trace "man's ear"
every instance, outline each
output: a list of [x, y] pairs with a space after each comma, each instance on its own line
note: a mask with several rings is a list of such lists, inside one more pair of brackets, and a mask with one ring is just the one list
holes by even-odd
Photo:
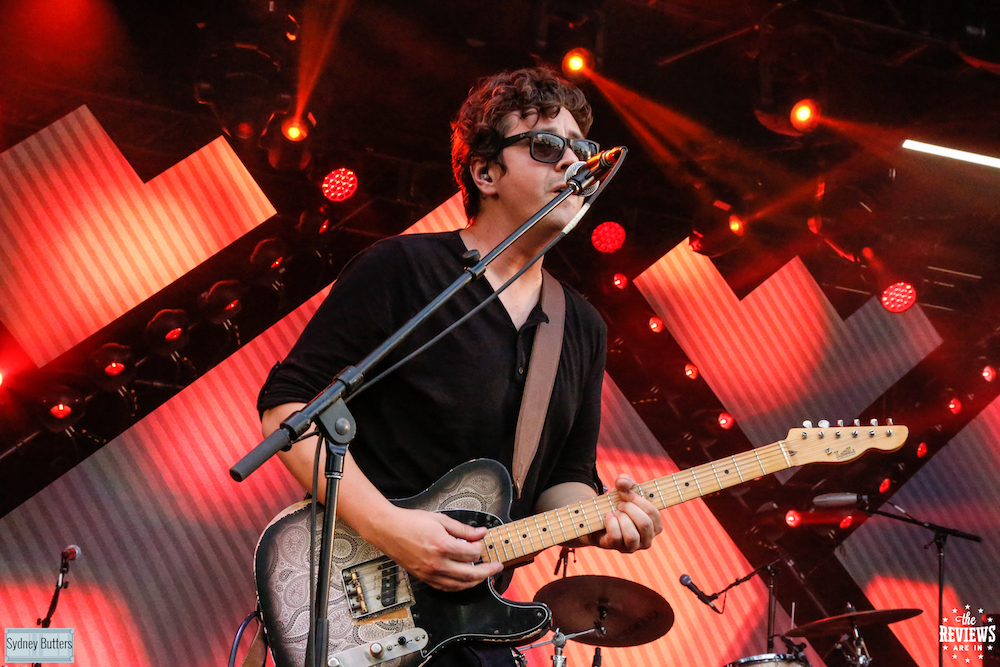
[[480, 158], [475, 158], [470, 163], [470, 172], [475, 183], [480, 192], [484, 196], [488, 196], [496, 194], [496, 188], [495, 181], [498, 176], [498, 170], [492, 167], [484, 160]]

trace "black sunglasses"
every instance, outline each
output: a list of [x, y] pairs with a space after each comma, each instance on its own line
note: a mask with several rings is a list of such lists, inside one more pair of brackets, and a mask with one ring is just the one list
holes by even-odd
[[587, 160], [599, 153], [600, 148], [598, 143], [587, 139], [569, 139], [549, 131], [533, 130], [508, 137], [503, 142], [500, 148], [505, 148], [526, 138], [530, 138], [530, 155], [534, 160], [544, 163], [555, 163], [560, 160], [568, 144], [575, 155], [581, 160]]

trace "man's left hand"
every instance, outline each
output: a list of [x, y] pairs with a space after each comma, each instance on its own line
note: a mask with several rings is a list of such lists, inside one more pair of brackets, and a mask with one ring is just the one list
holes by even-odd
[[647, 500], [633, 490], [636, 483], [626, 474], [620, 474], [614, 485], [620, 499], [616, 511], [607, 514], [604, 519], [605, 530], [590, 536], [590, 543], [605, 549], [612, 549], [625, 553], [631, 553], [641, 549], [648, 549], [652, 544], [654, 537], [662, 532], [662, 523], [658, 510]]

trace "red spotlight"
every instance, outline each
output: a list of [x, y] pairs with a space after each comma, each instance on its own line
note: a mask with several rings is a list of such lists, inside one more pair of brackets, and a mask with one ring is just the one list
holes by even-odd
[[144, 332], [145, 340], [154, 353], [167, 357], [180, 350], [185, 346], [189, 339], [187, 331], [189, 319], [184, 311], [175, 309], [166, 309], [158, 312], [145, 327]]
[[735, 422], [734, 418], [729, 413], [725, 412], [721, 412], [718, 417], [719, 426], [723, 429], [727, 430], [731, 428]]
[[854, 517], [849, 514], [840, 521], [839, 527], [844, 530], [848, 529], [853, 523]]
[[2, 386], [3, 380], [3, 375], [1, 371], [0, 373], [0, 386]]
[[885, 495], [890, 489], [892, 485], [892, 479], [888, 478], [883, 479], [878, 488], [879, 493]]
[[64, 419], [69, 417], [73, 411], [71, 407], [63, 403], [58, 403], [50, 408], [49, 412], [54, 417], [58, 419]]
[[562, 63], [562, 68], [565, 75], [570, 78], [578, 78], [587, 75], [593, 68], [594, 59], [590, 51], [584, 48], [575, 48], [568, 52], [564, 57]]
[[321, 187], [324, 196], [331, 201], [338, 202], [346, 200], [354, 194], [358, 186], [358, 180], [356, 174], [349, 169], [342, 167], [332, 171], [325, 177]]
[[603, 253], [612, 253], [620, 249], [623, 245], [626, 237], [626, 233], [623, 227], [616, 222], [608, 221], [597, 226], [592, 233], [591, 239], [593, 247]]
[[960, 400], [956, 397], [950, 399], [947, 406], [949, 410], [952, 414], [956, 414], [960, 413], [962, 409], [962, 405]]
[[304, 141], [309, 134], [310, 126], [300, 118], [292, 116], [282, 122], [281, 127], [282, 132], [287, 139], [294, 142]]
[[988, 365], [982, 369], [981, 374], [985, 381], [991, 382], [995, 379], [996, 375], [996, 370], [992, 366]]
[[237, 280], [218, 281], [206, 292], [201, 294], [198, 301], [202, 314], [212, 323], [218, 325], [226, 324], [242, 311], [242, 303], [241, 299], [245, 289], [244, 285]]
[[655, 333], [661, 333], [664, 328], [664, 324], [661, 318], [655, 315], [649, 318], [649, 326], [651, 330]]
[[917, 446], [916, 454], [918, 458], [922, 458], [926, 456], [928, 452], [928, 447], [926, 442], [922, 442]]
[[802, 517], [801, 513], [796, 510], [789, 510], [785, 515], [785, 523], [790, 527], [794, 528], [799, 526], [802, 522]]
[[745, 231], [745, 223], [738, 215], [731, 215], [729, 219], [729, 226], [731, 231], [737, 236], [742, 237]]
[[288, 245], [284, 240], [277, 238], [269, 238], [259, 242], [250, 257], [250, 266], [257, 273], [256, 282], [263, 285], [269, 285], [279, 282], [284, 272], [283, 264], [285, 258], [289, 251]]
[[795, 104], [792, 109], [790, 115], [792, 126], [797, 130], [801, 132], [810, 132], [818, 125], [821, 117], [820, 110], [817, 102], [811, 99], [804, 99]]
[[54, 385], [46, 388], [40, 398], [40, 419], [45, 428], [55, 433], [63, 432], [82, 418], [85, 410], [85, 397], [80, 392], [63, 385]]
[[616, 273], [613, 277], [612, 282], [615, 287], [622, 290], [626, 289], [628, 284], [628, 280], [626, 275], [621, 273]]
[[881, 297], [881, 302], [884, 308], [890, 312], [900, 313], [906, 311], [916, 303], [917, 297], [915, 288], [911, 284], [904, 282], [898, 282], [891, 285], [884, 290]]
[[684, 368], [684, 372], [685, 376], [692, 380], [698, 378], [699, 374], [699, 370], [697, 366], [691, 363], [687, 363]]

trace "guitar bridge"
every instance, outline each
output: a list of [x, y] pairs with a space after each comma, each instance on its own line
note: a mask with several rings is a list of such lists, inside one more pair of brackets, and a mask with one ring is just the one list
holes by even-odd
[[351, 615], [354, 620], [365, 620], [398, 609], [412, 602], [412, 593], [406, 573], [393, 561], [385, 556], [351, 566], [342, 570], [341, 575], [343, 580], [347, 601]]

